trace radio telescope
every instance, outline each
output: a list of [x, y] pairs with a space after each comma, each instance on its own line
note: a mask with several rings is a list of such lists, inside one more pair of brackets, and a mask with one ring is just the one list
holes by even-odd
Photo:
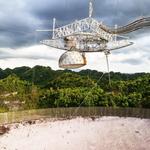
[[41, 41], [42, 44], [62, 50], [63, 50], [67, 51], [60, 57], [59, 62], [59, 67], [67, 69], [73, 69], [82, 67], [86, 65], [87, 63], [85, 53], [99, 52], [103, 52], [106, 56], [108, 71], [109, 73], [108, 53], [109, 55], [112, 50], [115, 50], [130, 46], [134, 43], [127, 38], [126, 38], [121, 34], [126, 34], [150, 25], [150, 17], [144, 18], [144, 17], [133, 22], [127, 25], [120, 27], [115, 26], [114, 28], [111, 28], [96, 20], [92, 17], [93, 11], [93, 0], [89, 0], [89, 16], [86, 18], [81, 20], [77, 20], [67, 25], [57, 28], [55, 28], [56, 19], [54, 17], [53, 22], [53, 29], [51, 30], [38, 30], [36, 31], [52, 32], [52, 38], [50, 39]]

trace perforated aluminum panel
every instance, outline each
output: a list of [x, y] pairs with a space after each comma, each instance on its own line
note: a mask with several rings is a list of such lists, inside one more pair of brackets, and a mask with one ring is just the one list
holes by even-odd
[[75, 51], [70, 51], [66, 52], [60, 57], [59, 62], [59, 67], [61, 68], [72, 69], [79, 68], [86, 65], [86, 58], [82, 53]]

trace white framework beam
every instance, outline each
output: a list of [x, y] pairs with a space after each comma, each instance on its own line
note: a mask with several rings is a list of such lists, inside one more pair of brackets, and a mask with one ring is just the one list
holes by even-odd
[[85, 19], [77, 21], [74, 22], [65, 26], [58, 28], [57, 27], [54, 31], [54, 35], [55, 39], [63, 38], [64, 37], [73, 35], [73, 34], [82, 32], [87, 31], [85, 32], [91, 31], [97, 34], [101, 38], [107, 41], [112, 41], [114, 37], [114, 35], [104, 31], [104, 30], [100, 28], [101, 23], [100, 23], [94, 19], [92, 18], [85, 18]]

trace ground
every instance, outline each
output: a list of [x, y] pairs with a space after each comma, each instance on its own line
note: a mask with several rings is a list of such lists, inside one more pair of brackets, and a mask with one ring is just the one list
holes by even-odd
[[65, 120], [51, 121], [53, 120], [36, 121], [35, 124], [17, 124], [11, 125], [11, 130], [6, 134], [0, 137], [0, 150], [150, 150], [150, 120], [146, 119], [129, 118], [109, 117], [103, 117], [95, 119], [87, 118], [78, 118], [69, 120]]

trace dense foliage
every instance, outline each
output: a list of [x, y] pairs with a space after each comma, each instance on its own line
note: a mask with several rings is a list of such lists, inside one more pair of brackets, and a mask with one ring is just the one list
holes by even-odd
[[150, 73], [128, 74], [124, 74], [111, 72], [111, 86], [109, 86], [108, 81], [108, 74], [104, 74], [100, 72], [93, 70], [84, 70], [79, 72], [75, 72], [67, 70], [62, 71], [62, 70], [55, 71], [48, 67], [36, 66], [32, 68], [27, 67], [23, 67], [12, 69], [6, 69], [4, 70], [0, 69], [0, 112], [2, 112], [17, 109], [45, 108], [54, 107], [68, 107], [87, 106], [126, 107], [135, 107], [150, 108]]

